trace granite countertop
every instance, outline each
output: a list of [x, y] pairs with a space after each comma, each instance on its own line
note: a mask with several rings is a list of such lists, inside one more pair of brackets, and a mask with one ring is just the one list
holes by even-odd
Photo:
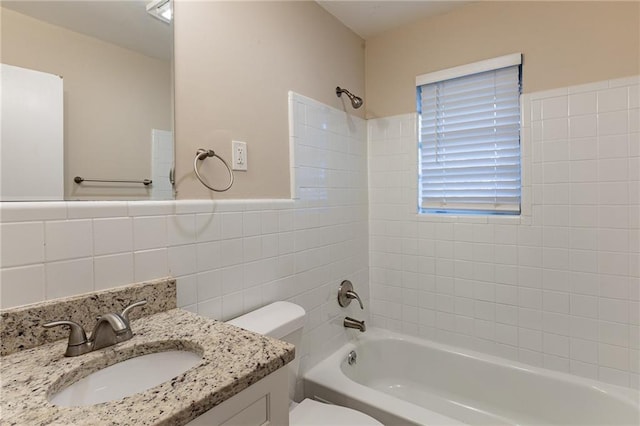
[[[178, 309], [167, 311], [132, 321], [133, 338], [125, 342], [77, 357], [64, 357], [67, 339], [8, 355], [0, 358], [2, 409], [0, 416], [0, 423], [4, 425], [84, 424], [99, 425], [183, 425], [292, 361], [294, 357], [293, 345]], [[49, 403], [47, 397], [91, 373], [105, 367], [136, 356], [174, 349], [190, 350], [203, 356], [200, 364], [175, 378], [151, 389], [120, 400], [86, 407], [60, 407]]]

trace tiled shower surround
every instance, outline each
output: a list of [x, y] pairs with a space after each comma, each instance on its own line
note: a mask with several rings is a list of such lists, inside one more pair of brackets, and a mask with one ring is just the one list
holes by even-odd
[[293, 93], [289, 97], [291, 116], [292, 173], [294, 177], [296, 200], [121, 202], [1, 203], [1, 302], [3, 308], [124, 285], [169, 275], [177, 277], [178, 306], [209, 317], [226, 320], [276, 300], [290, 300], [306, 308], [307, 320], [301, 353], [304, 366], [311, 365], [346, 341], [348, 332], [342, 326], [342, 317], [348, 315], [365, 319], [366, 315], [352, 305], [346, 309], [338, 307], [335, 295], [341, 280], [350, 279], [368, 308], [368, 271], [366, 122]]
[[522, 215], [518, 217], [492, 216], [462, 216], [418, 214], [416, 119], [414, 114], [369, 120], [369, 182], [371, 315], [375, 325], [461, 346], [523, 362], [625, 386], [639, 388], [640, 350], [640, 128], [639, 78], [628, 78], [522, 95]]
[[[357, 331], [344, 330], [341, 323], [344, 314], [367, 320], [369, 305], [375, 325], [475, 349], [532, 364], [638, 388], [640, 270], [640, 158], [638, 78], [631, 78], [523, 95], [523, 204], [521, 217], [453, 216], [417, 215], [417, 151], [414, 114], [371, 120], [367, 122], [295, 94], [290, 95], [291, 168], [294, 200], [126, 202], [1, 203], [2, 237], [1, 303], [3, 308], [171, 275], [178, 278], [178, 305], [213, 318], [227, 319], [274, 300], [291, 300], [304, 306], [308, 313], [303, 346], [303, 367], [311, 366]], [[351, 278], [367, 309], [363, 313], [353, 304], [347, 309], [339, 308], [334, 299], [339, 282]]]

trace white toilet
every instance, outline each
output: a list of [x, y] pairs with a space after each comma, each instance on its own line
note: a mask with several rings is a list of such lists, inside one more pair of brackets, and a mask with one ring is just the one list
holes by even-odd
[[[228, 322], [229, 324], [291, 343], [299, 349], [302, 338], [302, 331], [305, 320], [305, 312], [303, 308], [293, 303], [281, 301], [269, 305], [236, 318]], [[296, 379], [299, 365], [299, 358], [297, 354], [295, 359], [286, 366], [290, 369], [289, 384], [290, 410], [289, 419], [292, 426], [310, 425], [341, 426], [372, 425], [381, 425], [383, 424], [363, 413], [346, 407], [322, 403], [309, 399], [305, 399], [297, 405], [293, 400]]]

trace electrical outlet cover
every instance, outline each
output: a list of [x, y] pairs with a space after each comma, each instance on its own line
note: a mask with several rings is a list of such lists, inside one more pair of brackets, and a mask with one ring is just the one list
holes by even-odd
[[246, 142], [238, 141], [232, 141], [232, 170], [247, 171], [247, 146]]

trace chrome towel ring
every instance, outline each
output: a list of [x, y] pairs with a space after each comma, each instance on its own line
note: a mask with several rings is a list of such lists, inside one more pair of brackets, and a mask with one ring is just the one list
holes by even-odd
[[[201, 148], [197, 150], [196, 155], [194, 159], [194, 170], [197, 177], [202, 184], [209, 189], [216, 192], [222, 192], [226, 191], [231, 188], [234, 181], [234, 176], [232, 170], [225, 160], [217, 154], [212, 150], [206, 150]], [[219, 159], [224, 165], [227, 169], [229, 174], [230, 179], [228, 185], [223, 189], [217, 189], [212, 187], [204, 181], [199, 172], [198, 165], [198, 161], [206, 159], [208, 157], [215, 157]]]

